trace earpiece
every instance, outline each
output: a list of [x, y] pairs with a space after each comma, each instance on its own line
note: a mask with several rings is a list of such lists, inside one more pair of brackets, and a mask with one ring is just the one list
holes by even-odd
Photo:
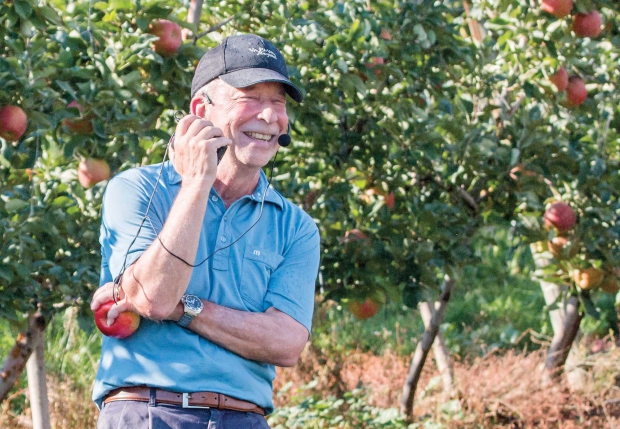
[[287, 133], [283, 134], [278, 137], [278, 144], [283, 147], [287, 147], [291, 142], [290, 131], [291, 127], [289, 122], [288, 126]]

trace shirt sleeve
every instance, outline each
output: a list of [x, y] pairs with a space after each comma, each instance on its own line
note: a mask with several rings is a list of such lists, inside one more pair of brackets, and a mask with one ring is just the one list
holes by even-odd
[[283, 262], [279, 266], [272, 274], [265, 299], [267, 309], [272, 306], [290, 316], [307, 328], [309, 333], [311, 330], [316, 280], [320, 261], [320, 238], [318, 229], [310, 217], [306, 215], [305, 227], [300, 229], [290, 249], [284, 256]]
[[164, 220], [158, 212], [156, 205], [151, 205], [147, 216], [147, 210], [149, 199], [153, 192], [154, 185], [138, 170], [129, 170], [115, 177], [109, 182], [104, 195], [102, 207], [102, 222], [100, 234], [102, 261], [100, 280], [101, 284], [112, 280], [137, 260], [156, 238], [158, 233], [162, 228]]

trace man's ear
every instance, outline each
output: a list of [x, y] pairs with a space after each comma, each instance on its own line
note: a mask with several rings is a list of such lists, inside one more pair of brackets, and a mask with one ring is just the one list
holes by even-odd
[[192, 99], [190, 104], [191, 114], [201, 117], [205, 117], [206, 109], [206, 104], [204, 99], [205, 98], [199, 95], [195, 95]]

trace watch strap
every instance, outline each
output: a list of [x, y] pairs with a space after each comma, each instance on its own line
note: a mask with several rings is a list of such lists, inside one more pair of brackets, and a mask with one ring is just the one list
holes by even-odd
[[184, 313], [182, 317], [177, 323], [180, 326], [186, 328], [195, 316], [187, 313]]

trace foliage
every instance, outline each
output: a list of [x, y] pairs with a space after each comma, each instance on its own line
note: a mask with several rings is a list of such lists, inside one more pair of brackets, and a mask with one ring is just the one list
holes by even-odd
[[[307, 94], [304, 103], [290, 106], [294, 147], [284, 150], [276, 167], [278, 189], [312, 214], [320, 229], [323, 246], [320, 288], [331, 299], [377, 295], [385, 302], [401, 302], [412, 307], [438, 289], [444, 275], [481, 269], [476, 234], [510, 225], [518, 255], [532, 242], [543, 242], [555, 234], [541, 227], [545, 205], [554, 198], [569, 201], [580, 218], [574, 232], [580, 239], [580, 253], [568, 261], [555, 260], [540, 273], [545, 280], [572, 284], [572, 270], [586, 266], [617, 267], [620, 253], [619, 103], [617, 57], [620, 21], [617, 4], [609, 0], [579, 1], [575, 10], [600, 9], [606, 29], [597, 39], [577, 39], [570, 29], [570, 18], [556, 19], [540, 11], [537, 3], [524, 0], [437, 1], [433, 0], [337, 1], [332, 0], [207, 2], [198, 28], [185, 23], [186, 7], [162, 2], [115, 0], [109, 2], [16, 0], [0, 4], [0, 104], [19, 104], [30, 118], [27, 133], [17, 142], [0, 141], [0, 316], [16, 323], [37, 306], [50, 313], [77, 305], [85, 316], [89, 299], [98, 282], [98, 216], [104, 183], [86, 191], [76, 183], [75, 168], [81, 157], [105, 158], [115, 171], [161, 160], [174, 124], [173, 111], [187, 109], [192, 68], [203, 51], [231, 33], [253, 32], [271, 39], [285, 54], [292, 78]], [[149, 23], [163, 16], [197, 32], [227, 21], [221, 28], [184, 43], [176, 55], [166, 59], [152, 51]], [[561, 64], [587, 81], [588, 99], [579, 107], [569, 108], [548, 79]], [[89, 134], [73, 133], [62, 121], [79, 117], [94, 126]], [[595, 307], [589, 294], [579, 294], [589, 310]], [[347, 237], [354, 228], [362, 232], [362, 239]], [[73, 100], [81, 104], [83, 112], [66, 106]]]

